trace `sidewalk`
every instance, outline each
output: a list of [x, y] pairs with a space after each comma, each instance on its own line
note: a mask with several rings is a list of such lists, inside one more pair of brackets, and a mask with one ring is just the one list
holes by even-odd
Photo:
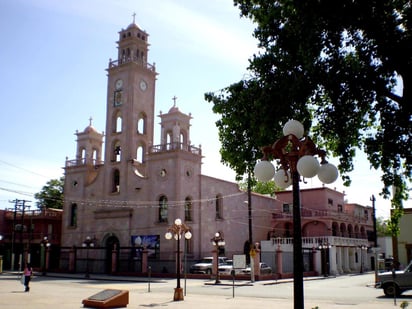
[[[109, 276], [92, 274], [90, 279], [85, 279], [83, 274], [64, 274], [48, 273], [46, 277], [42, 276], [35, 276], [32, 283], [30, 292], [24, 294], [23, 287], [14, 273], [3, 273], [0, 277], [0, 309], [18, 309], [26, 307], [33, 309], [58, 308], [64, 309], [83, 308], [82, 300], [87, 298], [106, 289], [129, 290], [129, 304], [126, 308], [147, 308], [154, 307], [202, 309], [247, 309], [259, 307], [264, 308], [293, 309], [293, 299], [277, 298], [270, 296], [265, 297], [239, 296], [232, 297], [231, 286], [232, 282], [224, 279], [219, 287], [208, 286], [208, 282], [211, 286], [213, 281], [197, 280], [187, 280], [187, 294], [182, 301], [173, 301], [173, 295], [176, 284], [176, 279], [166, 279], [152, 278], [149, 285], [147, 278]], [[342, 309], [357, 308], [353, 305], [337, 304], [329, 301], [305, 300], [305, 308], [311, 309], [317, 306], [321, 309], [337, 308]], [[365, 309], [397, 308], [393, 306], [388, 306], [388, 302], [382, 303], [381, 302], [362, 305]], [[254, 286], [263, 286], [269, 282], [254, 282]], [[216, 291], [225, 295], [208, 294]], [[250, 282], [237, 282], [237, 285], [242, 284], [250, 284]], [[205, 293], [199, 293], [199, 291], [204, 289]], [[184, 283], [182, 279], [182, 288]], [[150, 293], [148, 290], [150, 285]]]

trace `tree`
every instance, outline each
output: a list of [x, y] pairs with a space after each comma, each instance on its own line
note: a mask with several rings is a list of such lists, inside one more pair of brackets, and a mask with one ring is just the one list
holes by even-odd
[[64, 176], [59, 179], [53, 179], [48, 181], [45, 186], [43, 186], [42, 190], [34, 195], [37, 200], [37, 207], [41, 209], [45, 208], [49, 208], [62, 209], [63, 207], [63, 200]]
[[[402, 201], [408, 198], [407, 182], [411, 181], [412, 161], [411, 120], [412, 90], [412, 7], [408, 0], [375, 0], [369, 1], [353, 0], [331, 1], [318, 0], [298, 1], [234, 0], [234, 4], [240, 8], [241, 16], [251, 18], [257, 25], [253, 35], [259, 40], [260, 52], [252, 56], [249, 67], [250, 78], [227, 87], [219, 93], [206, 94], [206, 99], [214, 104], [214, 111], [222, 115], [222, 122], [229, 123], [226, 128], [218, 125], [219, 132], [233, 125], [234, 130], [226, 134], [236, 135], [236, 126], [244, 129], [250, 123], [249, 130], [255, 131], [250, 148], [257, 149], [281, 137], [274, 132], [281, 132], [281, 125], [289, 119], [297, 119], [303, 122], [305, 128], [311, 128], [311, 134], [317, 144], [340, 159], [339, 169], [346, 185], [350, 184], [349, 172], [353, 170], [353, 159], [358, 149], [365, 151], [372, 168], [382, 170], [383, 196], [389, 199], [392, 187], [396, 188], [392, 201], [395, 215], [402, 210]], [[242, 119], [231, 115], [237, 111], [236, 98], [248, 98], [249, 112]], [[222, 160], [237, 154], [232, 151], [230, 138], [223, 142], [226, 132], [220, 135], [223, 152], [230, 151]]]
[[387, 225], [387, 220], [381, 217], [377, 217], [379, 218], [376, 218], [377, 236], [379, 237], [388, 236], [392, 236], [392, 234], [390, 230]]
[[[274, 193], [280, 189], [276, 187], [275, 183], [273, 180], [266, 182], [261, 182], [257, 181], [251, 188], [251, 191], [254, 192], [261, 194], [266, 195], [274, 196]], [[247, 187], [248, 183], [247, 179], [240, 182], [239, 183], [239, 188], [244, 191], [247, 191]]]

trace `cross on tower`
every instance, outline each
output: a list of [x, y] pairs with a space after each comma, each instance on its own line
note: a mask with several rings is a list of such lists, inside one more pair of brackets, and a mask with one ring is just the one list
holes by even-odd
[[93, 118], [91, 116], [89, 119], [89, 126], [92, 126], [92, 122]]
[[132, 14], [133, 18], [133, 25], [135, 22], [136, 12], [135, 14], [135, 12]]
[[174, 101], [174, 105], [172, 106], [176, 107], [176, 103], [177, 97], [175, 96], [171, 99]]

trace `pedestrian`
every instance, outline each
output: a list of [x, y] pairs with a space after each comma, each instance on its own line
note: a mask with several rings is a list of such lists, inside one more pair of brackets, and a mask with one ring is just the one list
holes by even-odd
[[30, 281], [32, 277], [33, 272], [30, 263], [27, 263], [24, 269], [24, 273], [23, 274], [24, 276], [24, 280], [25, 292], [29, 292], [30, 289], [29, 284]]

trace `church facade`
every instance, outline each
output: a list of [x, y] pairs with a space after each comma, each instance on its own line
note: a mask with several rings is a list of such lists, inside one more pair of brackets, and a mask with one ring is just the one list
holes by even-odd
[[[187, 241], [188, 252], [194, 259], [211, 254], [212, 248], [210, 241], [217, 231], [225, 238], [225, 253], [243, 253], [244, 244], [249, 238], [247, 203], [247, 194], [239, 190], [237, 184], [202, 175], [202, 148], [191, 144], [190, 129], [192, 116], [181, 112], [175, 102], [167, 113], [160, 113], [160, 141], [155, 143], [154, 136], [156, 67], [148, 62], [148, 34], [133, 23], [119, 32], [117, 60], [110, 60], [108, 66], [106, 131], [99, 133], [90, 123], [83, 131], [77, 132], [77, 148], [75, 159], [67, 159], [65, 166], [65, 196], [62, 235], [62, 247], [80, 247], [88, 236], [93, 238], [96, 247], [108, 248], [106, 254], [102, 253], [102, 259], [114, 248], [134, 246], [137, 239], [157, 252], [157, 257], [170, 257], [176, 249], [176, 243], [165, 239], [165, 234], [176, 218], [180, 218], [191, 230], [192, 238]], [[256, 239], [266, 238], [270, 225], [270, 216], [255, 217], [253, 234]], [[271, 209], [271, 199], [263, 196], [254, 203], [254, 207]]]

